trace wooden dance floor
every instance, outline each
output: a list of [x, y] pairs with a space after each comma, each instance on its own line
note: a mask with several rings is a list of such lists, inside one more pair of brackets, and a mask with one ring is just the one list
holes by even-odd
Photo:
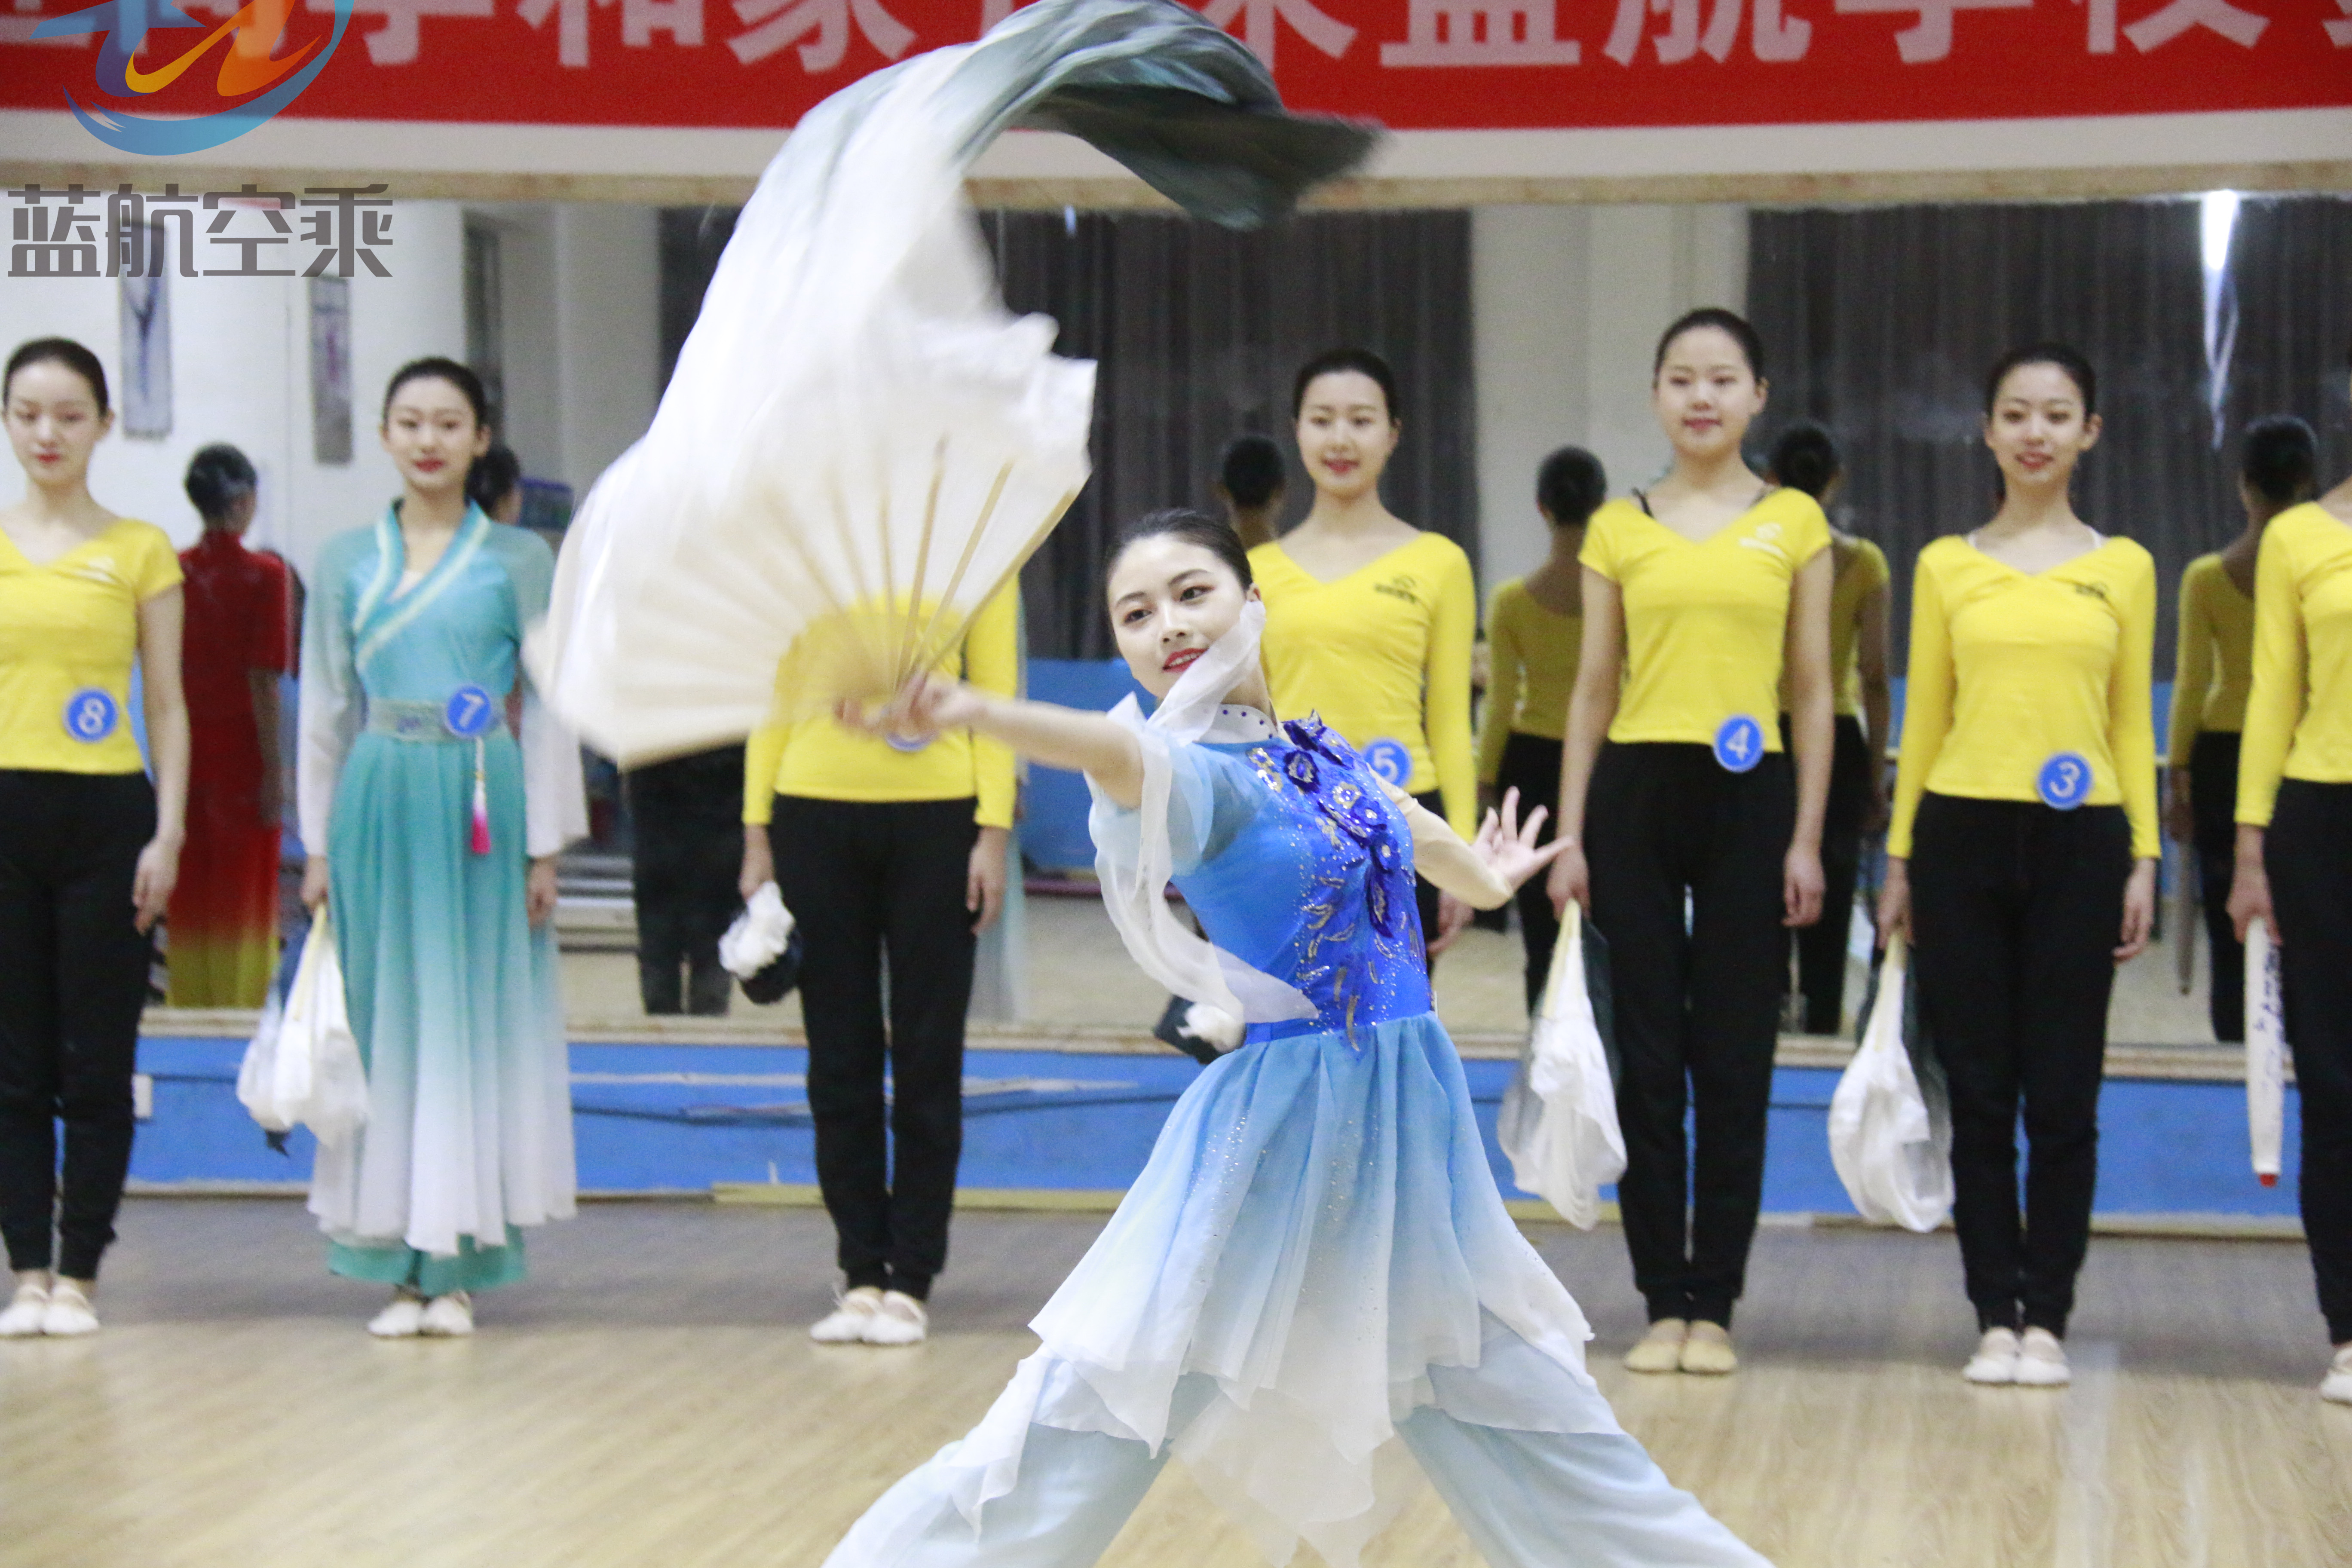
[[[109, 1327], [94, 1341], [0, 1342], [0, 1563], [14, 1568], [595, 1568], [814, 1567], [847, 1523], [893, 1479], [975, 1420], [1032, 1341], [1022, 1327], [1097, 1228], [1098, 1215], [971, 1214], [960, 1217], [929, 1345], [908, 1352], [812, 1346], [801, 1329], [826, 1305], [830, 1235], [818, 1213], [684, 1204], [603, 1205], [533, 1239], [533, 1280], [485, 1301], [473, 1342], [373, 1343], [360, 1330], [378, 1291], [326, 1277], [309, 1218], [290, 1201], [134, 1199], [100, 1300]], [[1956, 1374], [1970, 1342], [1953, 1240], [1841, 1230], [1765, 1232], [1738, 1322], [1748, 1368], [1730, 1381], [1632, 1378], [1614, 1361], [1641, 1325], [1617, 1233], [1531, 1232], [1595, 1321], [1597, 1376], [1664, 1467], [1782, 1568], [2338, 1568], [2352, 1562], [2352, 1411], [2316, 1401], [2323, 1343], [2303, 1249], [2280, 1243], [2097, 1238], [2072, 1339], [2079, 1382], [2067, 1393], [1970, 1390]], [[1108, 1558], [1118, 1568], [1249, 1568], [1255, 1553], [1171, 1468]], [[1381, 1568], [1469, 1568], [1479, 1560], [1426, 1491], [1367, 1557]]]

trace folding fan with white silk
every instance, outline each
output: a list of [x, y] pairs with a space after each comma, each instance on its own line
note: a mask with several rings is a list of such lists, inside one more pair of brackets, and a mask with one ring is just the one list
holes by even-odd
[[739, 739], [763, 723], [807, 717], [846, 697], [878, 702], [951, 653], [980, 608], [1020, 569], [1086, 483], [1094, 365], [1054, 355], [1055, 322], [1006, 312], [961, 188], [966, 168], [1004, 128], [1057, 128], [1087, 138], [1201, 217], [1248, 227], [1286, 212], [1307, 187], [1360, 162], [1377, 133], [1349, 122], [1288, 115], [1248, 48], [1174, 0], [1040, 0], [974, 43], [918, 56], [835, 95], [803, 119], [743, 210], [648, 433], [601, 476], [569, 531], [548, 621], [532, 641], [541, 689], [583, 737], [626, 765]]

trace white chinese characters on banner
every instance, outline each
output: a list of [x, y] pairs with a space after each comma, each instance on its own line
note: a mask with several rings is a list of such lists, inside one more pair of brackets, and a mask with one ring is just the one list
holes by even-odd
[[1309, 0], [1211, 0], [1200, 8], [1207, 20], [1229, 30], [1237, 17], [1243, 22], [1239, 36], [1270, 69], [1276, 65], [1276, 41], [1278, 23], [1286, 23], [1319, 52], [1335, 58], [1344, 57], [1358, 31], [1319, 9]]
[[[666, 33], [679, 47], [700, 47], [704, 41], [703, 0], [620, 0], [622, 40], [625, 47], [650, 48], [654, 33]], [[541, 27], [551, 14], [558, 15], [558, 56], [561, 66], [583, 69], [591, 65], [590, 7], [612, 8], [617, 0], [522, 0], [516, 15], [533, 28]]]
[[2335, 47], [2341, 48], [2352, 48], [2352, 0], [2336, 0], [2338, 8], [2344, 15], [2344, 19], [2325, 21], [2322, 25]]
[[2029, 9], [2034, 0], [1835, 0], [1835, 9], [1839, 14], [1911, 13], [1917, 16], [1915, 25], [1897, 33], [1895, 39], [1900, 59], [1907, 65], [1947, 59], [1952, 52], [1955, 13], [1970, 9]]
[[1493, 67], [1575, 65], [1580, 61], [1580, 46], [1574, 40], [1560, 40], [1556, 37], [1555, 0], [1411, 0], [1406, 41], [1382, 43], [1379, 57], [1383, 67]]
[[2244, 48], [2252, 48], [2269, 22], [2266, 18], [2222, 0], [2172, 0], [2158, 11], [2123, 28], [2123, 34], [2139, 52], [2150, 52], [2196, 28], [2206, 27]]
[[[1668, 28], [1653, 37], [1656, 58], [1664, 65], [1680, 64], [1702, 50], [1717, 62], [1727, 60], [1737, 44], [1745, 0], [1715, 0], [1703, 32], [1699, 21], [1699, 0], [1619, 0], [1615, 19], [1603, 53], [1622, 65], [1631, 66], [1639, 53], [1649, 15], [1666, 16]], [[1750, 42], [1756, 59], [1774, 63], [1801, 59], [1809, 49], [1812, 29], [1811, 22], [1784, 15], [1783, 0], [1755, 0]]]
[[779, 51], [814, 31], [816, 37], [797, 50], [804, 71], [814, 74], [837, 68], [845, 58], [853, 25], [885, 58], [896, 60], [910, 47], [916, 35], [882, 7], [878, 0], [731, 0], [737, 19], [751, 29], [730, 40], [729, 46], [741, 63], [750, 64]]
[[[418, 58], [421, 18], [430, 16], [488, 18], [494, 15], [494, 0], [354, 0], [352, 9], [358, 16], [383, 16], [385, 25], [363, 36], [370, 63], [380, 66], [414, 63]], [[306, 9], [311, 13], [331, 15], [337, 9], [337, 0], [307, 0]]]

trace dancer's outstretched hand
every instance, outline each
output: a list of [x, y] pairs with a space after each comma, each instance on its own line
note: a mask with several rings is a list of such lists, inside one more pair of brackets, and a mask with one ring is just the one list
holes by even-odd
[[835, 720], [846, 727], [909, 742], [929, 741], [943, 731], [970, 725], [985, 709], [985, 699], [960, 682], [942, 675], [931, 674], [912, 678], [890, 703], [874, 708], [855, 698], [845, 698], [835, 704]]
[[1515, 890], [1570, 847], [1566, 839], [1538, 846], [1538, 840], [1549, 812], [1538, 805], [1523, 824], [1517, 820], [1518, 792], [1515, 788], [1506, 792], [1499, 809], [1487, 812], [1472, 847], [1503, 882]]

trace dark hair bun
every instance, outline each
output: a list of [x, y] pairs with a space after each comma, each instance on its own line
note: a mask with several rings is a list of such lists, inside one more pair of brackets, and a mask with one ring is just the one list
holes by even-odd
[[1820, 500], [1843, 471], [1842, 458], [1832, 434], [1820, 424], [1806, 421], [1784, 430], [1773, 444], [1767, 465], [1771, 476], [1778, 483]]
[[1549, 454], [1538, 468], [1536, 491], [1537, 502], [1556, 525], [1580, 525], [1587, 521], [1607, 497], [1607, 481], [1604, 466], [1595, 455], [1579, 446], [1564, 446]]
[[206, 446], [194, 455], [184, 476], [184, 488], [191, 503], [208, 522], [221, 520], [236, 501], [257, 489], [257, 476], [253, 466], [238, 447], [223, 442]]

